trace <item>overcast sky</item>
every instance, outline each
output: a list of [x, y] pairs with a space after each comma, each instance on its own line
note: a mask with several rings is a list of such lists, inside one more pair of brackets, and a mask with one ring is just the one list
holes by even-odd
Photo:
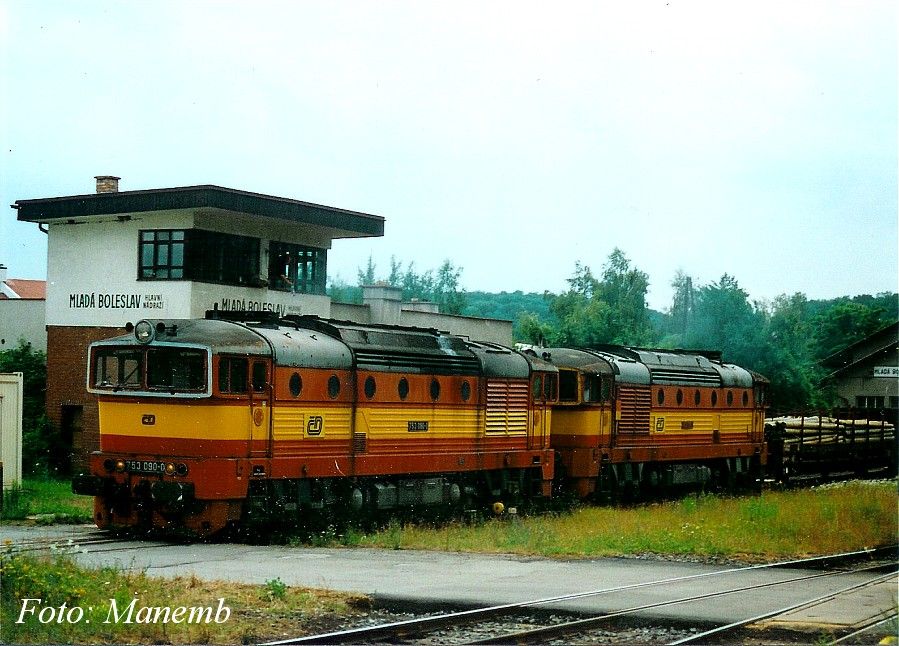
[[335, 2], [35, 2], [0, 0], [0, 153], [0, 258], [14, 278], [45, 278], [47, 241], [34, 224], [15, 222], [14, 200], [93, 193], [95, 174], [121, 175], [121, 191], [212, 184], [377, 214], [387, 218], [384, 238], [335, 242], [329, 257], [329, 275], [352, 283], [370, 253], [384, 275], [392, 255], [423, 270], [437, 267], [445, 257], [464, 268], [462, 283], [467, 290], [562, 292], [577, 260], [598, 271], [616, 245], [650, 277], [649, 306], [662, 310], [670, 306], [672, 276], [680, 269], [701, 285], [731, 273], [755, 300], [801, 291], [813, 299], [897, 290], [897, 14], [895, 1], [809, 2]]

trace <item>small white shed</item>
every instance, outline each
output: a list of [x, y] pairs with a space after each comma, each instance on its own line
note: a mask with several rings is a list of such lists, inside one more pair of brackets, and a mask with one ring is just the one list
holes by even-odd
[[23, 388], [23, 373], [0, 373], [0, 461], [3, 467], [3, 489], [11, 488], [15, 483], [20, 483], [22, 476], [22, 448]]

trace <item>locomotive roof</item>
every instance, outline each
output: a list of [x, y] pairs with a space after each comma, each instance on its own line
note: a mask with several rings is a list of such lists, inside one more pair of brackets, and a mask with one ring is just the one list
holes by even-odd
[[[167, 330], [156, 335], [156, 342], [213, 346], [215, 353], [255, 354], [270, 354], [270, 348], [263, 338], [247, 327], [223, 322], [200, 319], [170, 319], [166, 320], [151, 320], [153, 324], [162, 323]], [[96, 342], [95, 345], [132, 345], [136, 343], [133, 333], [129, 332], [119, 336]]]
[[[538, 358], [527, 357], [509, 348], [491, 343], [481, 343], [434, 329], [379, 325], [368, 325], [309, 316], [276, 318], [265, 313], [229, 313], [213, 312], [205, 319], [150, 320], [159, 330], [153, 343], [181, 344], [208, 347], [216, 354], [236, 354], [272, 356], [277, 366], [343, 369], [356, 368], [408, 373], [439, 374], [465, 374], [507, 378], [527, 378], [532, 370], [557, 371], [557, 367]], [[136, 342], [132, 333], [105, 340], [97, 345], [132, 345]]]
[[622, 382], [641, 384], [674, 384], [737, 387], [751, 387], [753, 383], [753, 374], [737, 365], [723, 363], [710, 357], [717, 357], [717, 353], [694, 353], [683, 351], [651, 350], [618, 346], [603, 346], [598, 349], [547, 348], [542, 351], [545, 358], [561, 368], [573, 368], [593, 374], [617, 374]]

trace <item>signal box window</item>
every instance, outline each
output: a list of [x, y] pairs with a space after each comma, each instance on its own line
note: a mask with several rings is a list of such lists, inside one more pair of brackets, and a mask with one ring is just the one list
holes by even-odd
[[314, 294], [325, 294], [326, 266], [326, 250], [322, 249], [278, 242], [271, 242], [269, 250], [269, 288], [274, 290]]
[[140, 232], [140, 278], [163, 280], [184, 278], [185, 240], [185, 230], [154, 230]]
[[196, 229], [189, 231], [188, 239], [186, 272], [189, 279], [206, 282], [250, 286], [258, 286], [260, 239]]
[[243, 394], [247, 392], [248, 372], [248, 363], [247, 359], [241, 358], [230, 358], [226, 357], [221, 359], [219, 365], [219, 389], [221, 393], [236, 394]]
[[145, 280], [191, 280], [234, 285], [257, 286], [259, 275], [259, 239], [197, 229], [184, 230], [148, 230], [139, 232], [139, 278]]

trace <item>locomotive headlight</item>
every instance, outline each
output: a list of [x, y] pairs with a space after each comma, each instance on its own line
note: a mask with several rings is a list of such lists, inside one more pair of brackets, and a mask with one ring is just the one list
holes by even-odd
[[174, 474], [176, 470], [174, 463], [167, 463], [165, 467], [165, 471], [166, 475], [174, 475]]
[[120, 473], [125, 471], [125, 462], [122, 460], [118, 460], [115, 464], [115, 470]]
[[188, 469], [187, 465], [183, 463], [179, 463], [176, 467], [176, 471], [177, 475], [182, 476], [186, 476], [188, 473]]
[[154, 339], [155, 333], [155, 329], [153, 325], [150, 321], [144, 319], [137, 323], [134, 328], [134, 335], [138, 343], [145, 344], [149, 343]]
[[111, 459], [106, 459], [103, 463], [104, 469], [108, 472], [112, 472], [115, 468], [115, 462]]

